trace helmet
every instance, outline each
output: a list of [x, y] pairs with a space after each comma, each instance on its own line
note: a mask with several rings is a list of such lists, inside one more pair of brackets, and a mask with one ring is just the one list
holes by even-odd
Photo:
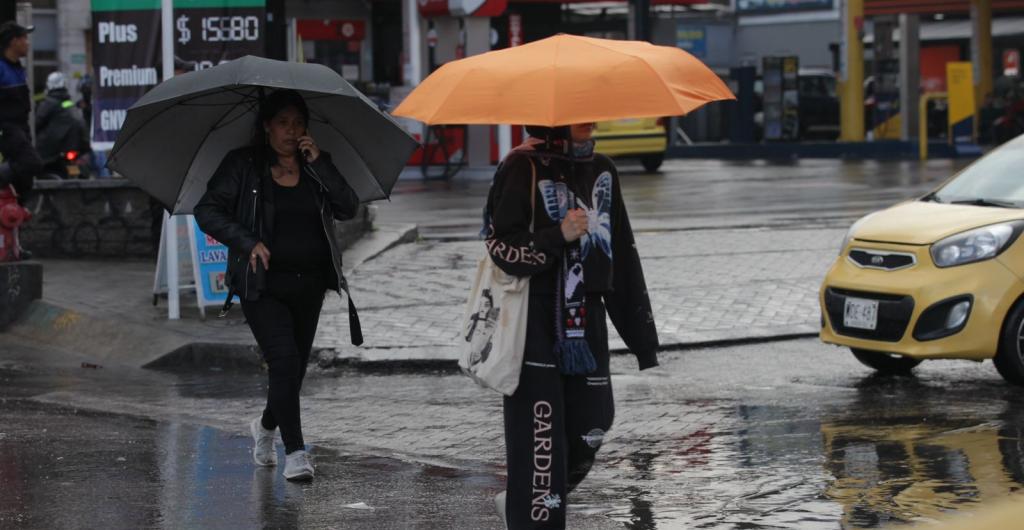
[[49, 91], [66, 88], [66, 80], [64, 74], [58, 71], [55, 71], [48, 75], [46, 82], [46, 87], [47, 91]]

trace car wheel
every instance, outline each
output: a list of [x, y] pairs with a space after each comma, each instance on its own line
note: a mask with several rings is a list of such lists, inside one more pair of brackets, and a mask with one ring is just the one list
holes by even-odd
[[1024, 302], [1019, 302], [1009, 314], [1004, 324], [997, 353], [993, 360], [998, 372], [1008, 383], [1024, 386]]
[[663, 162], [664, 158], [664, 154], [658, 154], [656, 155], [647, 155], [642, 157], [641, 160], [643, 166], [647, 172], [653, 173], [658, 171]]
[[920, 364], [921, 360], [898, 355], [880, 352], [851, 348], [853, 354], [859, 362], [883, 374], [904, 375], [910, 373], [913, 368]]

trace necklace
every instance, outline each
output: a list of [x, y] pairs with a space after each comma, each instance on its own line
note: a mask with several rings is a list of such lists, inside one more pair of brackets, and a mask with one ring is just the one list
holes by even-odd
[[278, 166], [283, 174], [283, 176], [289, 176], [297, 174], [297, 165], [293, 166], [288, 166], [284, 164], [279, 163]]

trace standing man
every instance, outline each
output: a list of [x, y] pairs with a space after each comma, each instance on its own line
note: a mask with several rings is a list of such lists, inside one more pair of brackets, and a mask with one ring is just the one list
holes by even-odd
[[42, 170], [42, 164], [32, 144], [29, 123], [29, 116], [31, 109], [31, 94], [25, 70], [20, 61], [29, 54], [29, 34], [35, 28], [22, 26], [12, 21], [0, 23], [0, 49], [2, 53], [0, 60], [0, 153], [3, 157], [3, 161], [0, 165], [0, 185], [12, 184], [21, 199], [32, 189], [34, 176]]

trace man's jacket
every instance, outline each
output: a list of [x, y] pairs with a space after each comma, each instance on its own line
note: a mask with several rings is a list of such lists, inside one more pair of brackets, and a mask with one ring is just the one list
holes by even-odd
[[0, 123], [13, 123], [28, 132], [28, 119], [31, 107], [30, 91], [28, 86], [26, 73], [20, 62], [10, 62], [4, 57], [0, 55]]
[[49, 92], [44, 100], [36, 108], [36, 147], [39, 155], [47, 164], [67, 151], [87, 152], [89, 148], [88, 134], [79, 109], [75, 106], [66, 89], [58, 89]]

